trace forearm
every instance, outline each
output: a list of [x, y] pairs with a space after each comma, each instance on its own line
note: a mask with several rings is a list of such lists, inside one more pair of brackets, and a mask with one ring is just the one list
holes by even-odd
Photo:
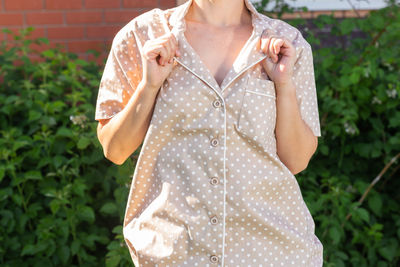
[[101, 127], [99, 139], [103, 147], [105, 157], [117, 164], [122, 164], [139, 146], [143, 140], [145, 134], [146, 134], [153, 110], [157, 90], [150, 88], [143, 83], [139, 83], [134, 93], [125, 107], [125, 108], [118, 113], [105, 125]]
[[315, 151], [317, 144], [317, 137], [315, 137], [312, 131], [302, 119], [296, 97], [295, 85], [291, 82], [284, 85], [277, 85], [276, 111], [277, 113], [276, 126], [275, 131], [277, 143], [277, 153], [282, 162], [295, 174], [305, 169], [311, 157]]

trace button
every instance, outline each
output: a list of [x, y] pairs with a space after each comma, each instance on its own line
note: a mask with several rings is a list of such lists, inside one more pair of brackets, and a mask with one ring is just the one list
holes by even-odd
[[218, 99], [217, 99], [213, 101], [213, 105], [216, 109], [217, 108], [221, 106], [221, 101]]
[[210, 261], [213, 263], [217, 263], [219, 260], [217, 256], [215, 255], [211, 255], [210, 257]]
[[217, 138], [213, 138], [211, 141], [211, 145], [215, 147], [216, 146], [220, 143], [219, 142]]
[[217, 185], [219, 183], [219, 179], [216, 177], [211, 177], [210, 180], [210, 184], [215, 185]]
[[210, 220], [211, 224], [215, 225], [218, 224], [218, 220], [217, 216], [214, 216], [210, 218]]

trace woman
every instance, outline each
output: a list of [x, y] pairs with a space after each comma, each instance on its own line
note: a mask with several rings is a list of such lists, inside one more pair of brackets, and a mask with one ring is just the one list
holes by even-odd
[[257, 12], [249, 0], [190, 0], [184, 4], [168, 10], [153, 9], [135, 18], [115, 36], [100, 85], [95, 119], [99, 121], [98, 134], [106, 158], [120, 165], [143, 143], [133, 177], [124, 220], [124, 236], [135, 266], [292, 266], [322, 266], [322, 244], [314, 233], [314, 222], [304, 202], [294, 174], [304, 170], [316, 149], [320, 129], [311, 48], [298, 30], [281, 20], [270, 18]]

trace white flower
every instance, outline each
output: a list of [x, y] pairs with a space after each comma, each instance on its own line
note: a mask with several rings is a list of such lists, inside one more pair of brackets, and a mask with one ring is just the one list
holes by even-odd
[[394, 89], [390, 90], [386, 90], [386, 94], [387, 92], [388, 97], [392, 98], [396, 98], [397, 94], [397, 91]]
[[354, 135], [356, 133], [356, 129], [348, 123], [346, 121], [344, 124], [345, 132], [351, 135]]
[[371, 104], [382, 104], [382, 102], [378, 97], [374, 96], [371, 102], [373, 103]]
[[70, 121], [71, 120], [73, 124], [78, 125], [80, 125], [83, 129], [85, 125], [84, 122], [87, 121], [88, 118], [84, 115], [79, 115], [75, 116], [71, 115], [70, 117]]

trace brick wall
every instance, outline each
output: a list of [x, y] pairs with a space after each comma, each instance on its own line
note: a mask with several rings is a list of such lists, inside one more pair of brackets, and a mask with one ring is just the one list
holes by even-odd
[[[35, 27], [32, 37], [47, 37], [50, 41], [50, 46], [53, 47], [57, 44], [63, 45], [67, 51], [77, 53], [80, 57], [91, 59], [85, 52], [89, 49], [99, 50], [102, 54], [99, 60], [100, 63], [109, 51], [112, 39], [118, 30], [136, 16], [146, 11], [156, 7], [163, 9], [170, 8], [185, 2], [185, 0], [0, 0], [0, 28], [6, 27], [13, 31], [29, 26]], [[292, 14], [284, 14], [283, 19], [290, 19], [295, 17], [312, 18], [320, 14], [330, 14], [332, 11], [311, 11], [309, 12], [300, 12]], [[354, 17], [358, 16], [362, 17], [368, 14], [369, 10], [359, 10], [356, 12], [350, 10], [346, 11], [334, 11], [335, 17]], [[0, 40], [13, 41], [6, 38], [11, 37], [1, 32], [0, 33]]]
[[[176, 0], [0, 0], [0, 27], [9, 29], [13, 31], [26, 27], [31, 26], [35, 28], [32, 37], [47, 37], [50, 41], [52, 47], [58, 44], [62, 44], [66, 50], [79, 54], [82, 58], [87, 58], [85, 52], [89, 49], [94, 49], [100, 51], [104, 57], [110, 46], [113, 37], [119, 29], [139, 14], [156, 7], [163, 9], [170, 8], [176, 6]], [[10, 36], [0, 32], [0, 40], [13, 41], [6, 39]]]

